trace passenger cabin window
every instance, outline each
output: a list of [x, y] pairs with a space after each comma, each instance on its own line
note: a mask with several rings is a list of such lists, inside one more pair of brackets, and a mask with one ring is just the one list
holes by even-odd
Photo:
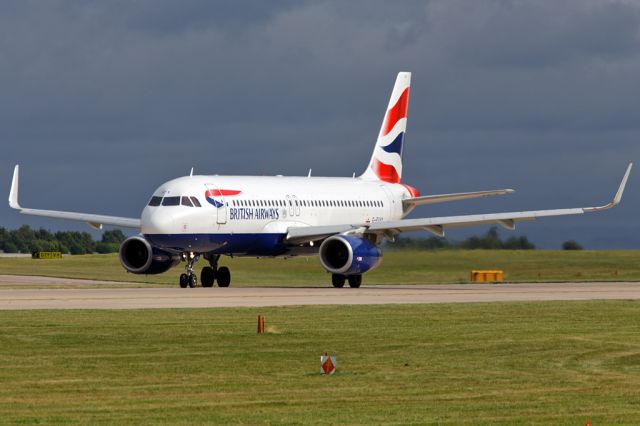
[[161, 204], [162, 198], [163, 197], [157, 196], [152, 196], [148, 204], [148, 206], [158, 206]]
[[181, 199], [181, 203], [183, 206], [192, 207], [193, 207], [193, 205], [188, 196], [182, 196]]
[[176, 196], [172, 197], [164, 197], [164, 199], [162, 201], [162, 205], [165, 206], [178, 206], [180, 203], [180, 198], [179, 196]]

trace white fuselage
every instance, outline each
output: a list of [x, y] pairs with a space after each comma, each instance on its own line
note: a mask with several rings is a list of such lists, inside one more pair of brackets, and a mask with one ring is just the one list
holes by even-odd
[[[365, 225], [378, 222], [400, 219], [405, 215], [401, 200], [412, 196], [410, 192], [404, 185], [355, 178], [222, 176], [187, 176], [168, 181], [159, 187], [154, 193], [157, 206], [147, 205], [143, 211], [141, 219], [141, 233], [159, 247], [177, 250], [206, 252], [214, 251], [226, 254], [273, 255], [286, 254], [282, 249], [282, 240], [290, 227], [335, 225], [348, 223]], [[195, 197], [201, 207], [185, 205], [195, 203], [183, 202], [183, 197]], [[176, 197], [180, 197], [180, 203], [176, 206]]]

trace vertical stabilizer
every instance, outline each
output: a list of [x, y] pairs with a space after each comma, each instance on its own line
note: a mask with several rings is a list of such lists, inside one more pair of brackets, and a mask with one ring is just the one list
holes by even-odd
[[404, 138], [406, 131], [411, 74], [410, 72], [400, 72], [397, 77], [369, 165], [361, 177], [366, 179], [379, 180], [392, 183], [399, 183], [402, 176], [402, 158]]

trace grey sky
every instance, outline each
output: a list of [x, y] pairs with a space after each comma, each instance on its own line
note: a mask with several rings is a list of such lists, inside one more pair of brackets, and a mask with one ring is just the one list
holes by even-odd
[[[583, 206], [607, 202], [614, 192], [627, 162], [640, 159], [640, 3], [629, 1], [449, 1], [408, 2], [276, 1], [263, 2], [157, 1], [120, 2], [14, 1], [0, 4], [0, 181], [7, 195], [14, 163], [21, 163], [21, 203], [29, 207], [73, 210], [136, 217], [152, 191], [164, 181], [187, 173], [193, 165], [197, 173], [305, 175], [310, 167], [315, 175], [343, 176], [362, 171], [368, 160], [397, 71], [413, 71], [413, 75], [403, 180], [428, 194], [511, 187], [518, 192], [509, 197], [422, 207], [413, 216], [425, 216]], [[620, 208], [600, 215], [551, 219], [521, 226], [518, 231], [544, 247], [556, 247], [571, 237], [591, 248], [637, 248], [639, 244], [640, 168], [635, 170]], [[10, 210], [5, 203], [0, 204], [0, 225], [11, 228], [27, 223], [52, 229], [87, 229], [85, 225], [21, 216]], [[485, 231], [477, 229], [450, 232], [453, 239]]]

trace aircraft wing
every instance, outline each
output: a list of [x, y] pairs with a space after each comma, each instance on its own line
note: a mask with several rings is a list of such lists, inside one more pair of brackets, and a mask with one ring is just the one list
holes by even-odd
[[386, 221], [369, 224], [308, 227], [299, 227], [289, 228], [286, 241], [293, 244], [299, 244], [322, 239], [335, 234], [352, 233], [359, 234], [374, 233], [383, 235], [388, 238], [393, 239], [396, 234], [403, 232], [425, 230], [442, 237], [446, 228], [455, 228], [489, 224], [497, 224], [509, 229], [515, 229], [515, 223], [523, 221], [530, 221], [545, 217], [575, 215], [606, 210], [616, 207], [620, 202], [633, 164], [629, 164], [618, 189], [612, 201], [605, 205], [597, 207], [589, 207], [501, 213], [439, 217], [431, 218], [405, 219], [393, 221]]
[[96, 229], [102, 229], [103, 225], [112, 225], [122, 227], [139, 229], [141, 225], [140, 219], [101, 215], [83, 213], [60, 211], [46, 210], [23, 208], [19, 205], [18, 198], [19, 170], [19, 165], [15, 165], [12, 183], [9, 198], [9, 203], [10, 207], [17, 210], [23, 214], [79, 221], [87, 222], [92, 227]]

